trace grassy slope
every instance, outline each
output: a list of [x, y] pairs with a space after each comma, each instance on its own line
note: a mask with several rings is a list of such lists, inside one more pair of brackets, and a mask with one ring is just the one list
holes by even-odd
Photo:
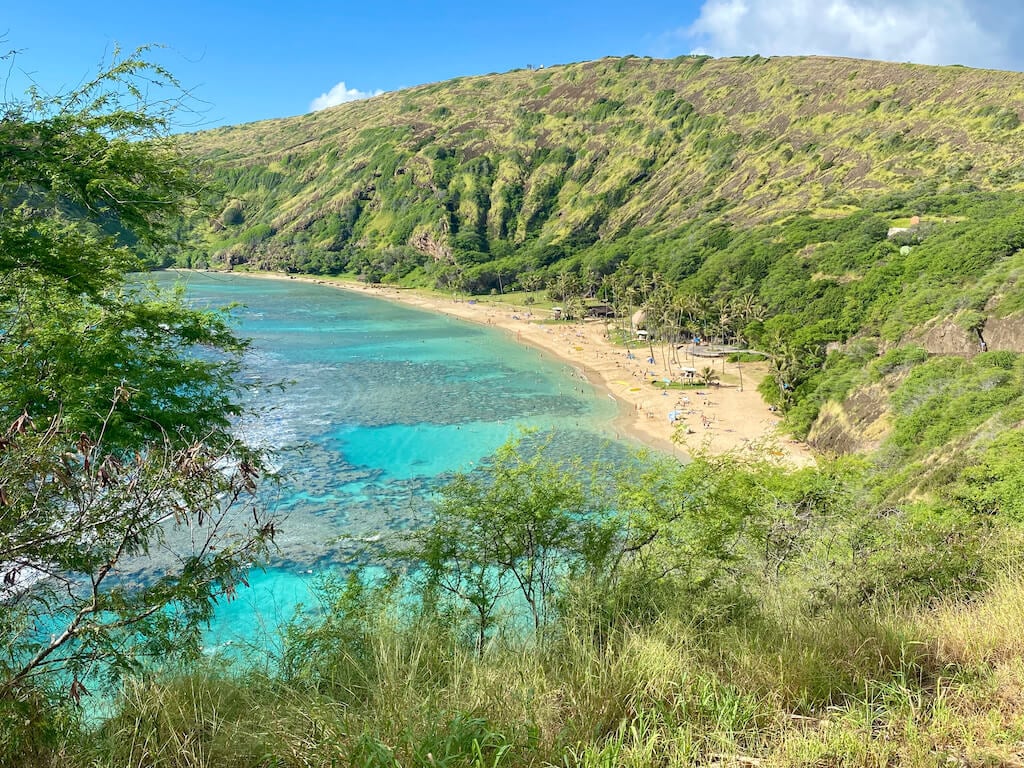
[[[999, 360], [1007, 382], [991, 383], [986, 364], [951, 373], [934, 364], [911, 380], [927, 382], [911, 397], [891, 375], [881, 391], [870, 374], [873, 359], [889, 348], [926, 339], [930, 328], [962, 354], [978, 351], [980, 334], [998, 320], [1013, 331], [1024, 300], [1024, 214], [1019, 204], [1024, 150], [1024, 74], [816, 57], [719, 59], [683, 57], [674, 60], [614, 59], [429, 84], [308, 115], [210, 131], [184, 138], [188, 149], [207, 160], [228, 196], [212, 200], [221, 217], [194, 223], [191, 258], [248, 261], [252, 266], [358, 273], [415, 283], [442, 282], [458, 269], [466, 287], [484, 290], [532, 271], [549, 278], [566, 268], [585, 274], [659, 272], [680, 296], [696, 297], [700, 329], [715, 321], [715, 307], [748, 296], [765, 309], [765, 319], [737, 329], [751, 342], [793, 362], [786, 376], [789, 424], [799, 436], [811, 429], [823, 404], [873, 389], [898, 396], [894, 409], [879, 403], [874, 435], [889, 492], [898, 495], [955, 480], [959, 469], [981, 459], [994, 435], [1019, 425], [1017, 364]], [[977, 380], [1001, 396], [986, 403], [949, 403], [956, 384]], [[919, 213], [925, 225], [909, 249], [885, 237], [890, 226], [905, 226]], [[991, 350], [1024, 351], [1024, 327], [991, 340]], [[932, 423], [925, 451], [908, 451], [920, 424]], [[819, 444], [825, 449], [851, 442], [841, 434]], [[826, 359], [825, 344], [843, 345]], [[909, 370], [924, 358], [897, 366]]]
[[[117, 714], [86, 744], [65, 747], [80, 764], [601, 766], [696, 765], [1020, 765], [1024, 751], [1021, 576], [992, 577], [1018, 558], [1024, 447], [1024, 358], [997, 350], [970, 359], [930, 355], [904, 342], [942, 317], [968, 330], [1024, 307], [1018, 279], [1024, 230], [1017, 202], [1022, 75], [812, 58], [771, 60], [612, 60], [426, 86], [314, 115], [211, 132], [188, 139], [229, 186], [241, 221], [201, 231], [207, 246], [267, 266], [329, 248], [418, 248], [429, 255], [407, 278], [429, 278], [434, 257], [468, 263], [499, 257], [536, 269], [545, 243], [570, 243], [547, 268], [578, 264], [620, 242], [628, 265], [666, 269], [679, 290], [715, 300], [751, 290], [770, 312], [758, 333], [813, 357], [827, 338], [844, 345], [800, 378], [790, 417], [808, 427], [821, 401], [872, 386], [885, 393], [887, 430], [855, 481], [828, 467], [762, 487], [744, 545], [719, 588], [690, 592], [671, 582], [657, 614], [608, 603], [609, 624], [573, 603], [542, 643], [497, 640], [478, 660], [456, 629], [360, 611], [328, 611], [318, 623], [305, 614], [282, 642], [302, 663], [235, 676], [207, 671], [127, 687]], [[884, 235], [923, 212], [936, 228], [906, 253]], [[730, 489], [743, 471], [723, 464]]]
[[603, 634], [579, 618], [545, 643], [497, 642], [479, 659], [445, 627], [404, 623], [392, 616], [337, 619], [338, 629], [305, 616], [288, 641], [303, 637], [301, 669], [273, 667], [263, 657], [246, 676], [232, 675], [209, 665], [165, 680], [139, 680], [125, 687], [116, 715], [82, 744], [72, 745], [53, 765], [266, 766], [427, 766], [610, 768], [706, 766], [1018, 766], [1024, 758], [1024, 666], [1021, 661], [1024, 602], [1020, 574], [999, 578], [988, 592], [967, 603], [948, 599], [917, 608], [844, 607], [807, 614], [777, 595], [767, 595], [755, 616], [721, 619], [731, 607], [723, 601], [718, 614], [697, 622], [682, 606], [647, 625], [626, 624]]
[[244, 221], [209, 233], [205, 248], [267, 263], [288, 263], [295, 247], [313, 252], [355, 246], [372, 249], [413, 244], [432, 255], [452, 251], [470, 265], [534, 242], [562, 244], [578, 250], [640, 230], [656, 240], [709, 209], [734, 222], [766, 221], [795, 210], [812, 209], [829, 216], [849, 212], [858, 194], [906, 188], [925, 180], [1019, 189], [1024, 177], [1018, 170], [1024, 135], [1016, 128], [1024, 105], [1024, 76], [1010, 73], [813, 57], [725, 59], [683, 57], [675, 60], [613, 59], [424, 85], [309, 115], [209, 131], [186, 138], [187, 148], [208, 160], [244, 213]]

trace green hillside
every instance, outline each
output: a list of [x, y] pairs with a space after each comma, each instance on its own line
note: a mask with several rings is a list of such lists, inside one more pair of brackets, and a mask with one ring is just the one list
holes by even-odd
[[[197, 190], [186, 159], [158, 140], [162, 122], [104, 98], [7, 105], [0, 126], [0, 277], [0, 411], [10, 425], [0, 436], [0, 765], [64, 766], [609, 768], [764, 766], [1024, 766], [1024, 207], [1020, 202], [1024, 75], [822, 58], [683, 59], [618, 59], [431, 84], [310, 115], [177, 137], [177, 146], [206, 162], [211, 183]], [[769, 361], [761, 392], [817, 452], [817, 465], [794, 470], [766, 451], [676, 458], [641, 453], [614, 469], [514, 441], [423, 500], [424, 525], [368, 545], [347, 571], [324, 571], [309, 602], [253, 644], [207, 655], [200, 629], [218, 600], [230, 600], [277, 533], [278, 516], [249, 505], [262, 459], [237, 445], [228, 428], [247, 390], [232, 384], [244, 347], [220, 315], [188, 307], [183, 294], [139, 291], [131, 274], [142, 264], [121, 243], [145, 248], [150, 262], [315, 272], [477, 292], [544, 288], [572, 317], [595, 295], [626, 319], [639, 306], [656, 355], [693, 334], [746, 346]], [[119, 557], [163, 548], [174, 530], [199, 543], [153, 584], [114, 580]], [[85, 88], [87, 94], [164, 77], [135, 56]], [[56, 574], [16, 592], [21, 568]], [[234, 504], [248, 528], [220, 527]]]
[[421, 283], [445, 279], [453, 266], [471, 290], [497, 287], [496, 271], [544, 270], [568, 257], [604, 273], [615, 260], [632, 258], [638, 245], [666, 246], [658, 267], [695, 258], [687, 232], [695, 219], [706, 218], [741, 227], [803, 210], [825, 218], [846, 215], [867, 196], [913, 189], [1017, 189], [1021, 186], [1019, 115], [1024, 106], [1024, 78], [1018, 74], [813, 57], [722, 59], [684, 57], [667, 61], [627, 58], [461, 79], [409, 89], [303, 116], [215, 130], [185, 138], [189, 150], [208, 160], [227, 196], [201, 243], [181, 257], [328, 272], [364, 272], [378, 278], [403, 279], [412, 271]]
[[868, 364], [890, 349], [917, 345], [927, 352], [972, 357], [980, 352], [1024, 352], [1023, 295], [1018, 279], [1024, 266], [1024, 211], [1018, 199], [1024, 180], [1024, 74], [817, 57], [720, 59], [683, 57], [669, 61], [623, 58], [469, 78], [412, 88], [304, 116], [226, 128], [183, 137], [186, 150], [207, 162], [215, 180], [206, 212], [190, 221], [183, 246], [163, 253], [164, 262], [344, 274], [371, 280], [483, 292], [544, 286], [558, 300], [598, 295], [624, 313], [645, 306], [649, 331], [669, 341], [693, 333], [743, 342], [772, 353], [773, 371], [763, 393], [786, 411], [791, 430], [827, 452], [866, 447], [848, 428], [860, 418], [835, 407], [815, 426], [822, 405], [872, 386], [877, 403], [867, 409], [880, 435], [888, 434], [888, 398], [912, 363], [900, 364], [893, 376], [871, 379]]

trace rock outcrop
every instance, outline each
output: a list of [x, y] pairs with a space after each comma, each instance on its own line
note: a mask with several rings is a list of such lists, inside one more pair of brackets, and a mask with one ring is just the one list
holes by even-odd
[[965, 357], [971, 357], [982, 351], [980, 342], [977, 333], [964, 330], [951, 320], [946, 320], [934, 324], [908, 339], [909, 342], [918, 344], [931, 354], [955, 355]]
[[424, 230], [412, 236], [409, 241], [409, 245], [419, 251], [433, 258], [435, 262], [452, 262], [452, 253], [450, 247], [439, 239], [430, 230]]
[[1024, 353], [1024, 314], [1017, 313], [1007, 317], [997, 318], [990, 318], [986, 322], [982, 332], [982, 337], [989, 351], [1010, 351], [1018, 353]]
[[807, 438], [807, 443], [822, 454], [843, 455], [871, 451], [879, 447], [889, 429], [887, 404], [890, 390], [883, 382], [860, 389], [846, 398], [843, 403], [829, 402], [823, 406]]

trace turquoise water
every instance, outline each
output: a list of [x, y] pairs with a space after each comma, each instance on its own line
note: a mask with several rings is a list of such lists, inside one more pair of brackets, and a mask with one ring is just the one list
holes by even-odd
[[[360, 547], [414, 526], [425, 518], [432, 490], [453, 472], [472, 470], [521, 429], [550, 430], [553, 451], [574, 455], [614, 454], [609, 428], [616, 404], [598, 395], [569, 368], [511, 340], [503, 332], [332, 287], [301, 282], [204, 273], [166, 274], [156, 278], [163, 284], [180, 277], [194, 303], [211, 307], [241, 302], [235, 313], [240, 334], [253, 339], [243, 375], [260, 418], [247, 419], [237, 427], [247, 439], [275, 450], [274, 459], [286, 479], [279, 488], [267, 493], [266, 502], [283, 517], [272, 567], [251, 575], [251, 587], [220, 608], [208, 635], [211, 646], [257, 638], [290, 616], [296, 603], [310, 600], [309, 585], [316, 572], [349, 564]], [[283, 390], [269, 385], [285, 381]]]

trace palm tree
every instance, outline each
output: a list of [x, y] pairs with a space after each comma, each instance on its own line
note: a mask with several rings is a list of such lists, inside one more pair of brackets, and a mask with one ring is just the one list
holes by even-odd
[[[627, 350], [629, 349], [629, 340], [632, 336], [633, 328], [632, 322], [633, 314], [633, 307], [638, 304], [640, 297], [640, 293], [637, 287], [633, 281], [633, 275], [627, 277], [628, 282], [624, 282], [622, 290], [622, 300], [625, 306], [625, 310], [623, 313], [623, 327], [626, 333], [627, 343], [626, 342]], [[627, 328], [626, 324], [627, 320], [629, 324]]]
[[714, 309], [716, 320], [716, 327], [719, 333], [719, 339], [722, 344], [726, 343], [729, 330], [734, 317], [732, 302], [726, 297], [721, 297], [715, 302]]
[[659, 304], [660, 317], [659, 321], [663, 350], [663, 355], [667, 371], [669, 371], [669, 361], [678, 366], [677, 343], [681, 335], [682, 328], [681, 315], [677, 302], [677, 297], [670, 294], [666, 287], [662, 300]]
[[[742, 320], [744, 328], [751, 321], [763, 321], [767, 315], [767, 310], [760, 302], [755, 294], [749, 292], [734, 300], [733, 307], [738, 319]], [[736, 335], [737, 339], [745, 343], [746, 340], [739, 335], [743, 327], [738, 327]]]
[[582, 297], [578, 295], [573, 295], [567, 297], [564, 303], [564, 317], [568, 320], [577, 320], [582, 321], [586, 313], [586, 309], [584, 301]]
[[532, 293], [543, 287], [543, 279], [538, 273], [530, 271], [524, 273], [519, 276], [519, 282], [524, 291]]
[[699, 330], [701, 336], [706, 337], [709, 308], [708, 302], [706, 298], [699, 294], [693, 293], [685, 296], [683, 300], [686, 308], [686, 312], [692, 326], [692, 330]]
[[700, 370], [700, 377], [703, 383], [707, 386], [709, 386], [720, 378], [718, 373], [710, 366], [706, 366]]
[[736, 300], [736, 308], [740, 315], [745, 319], [763, 320], [765, 315], [765, 310], [755, 294], [748, 292]]
[[[646, 326], [648, 333], [648, 340], [650, 351], [650, 357], [654, 359], [653, 338], [657, 334], [664, 347], [668, 329], [666, 319], [670, 317], [669, 309], [671, 305], [672, 298], [667, 286], [663, 286], [651, 291], [643, 305], [646, 319]], [[663, 358], [663, 363], [667, 365], [667, 360]]]

